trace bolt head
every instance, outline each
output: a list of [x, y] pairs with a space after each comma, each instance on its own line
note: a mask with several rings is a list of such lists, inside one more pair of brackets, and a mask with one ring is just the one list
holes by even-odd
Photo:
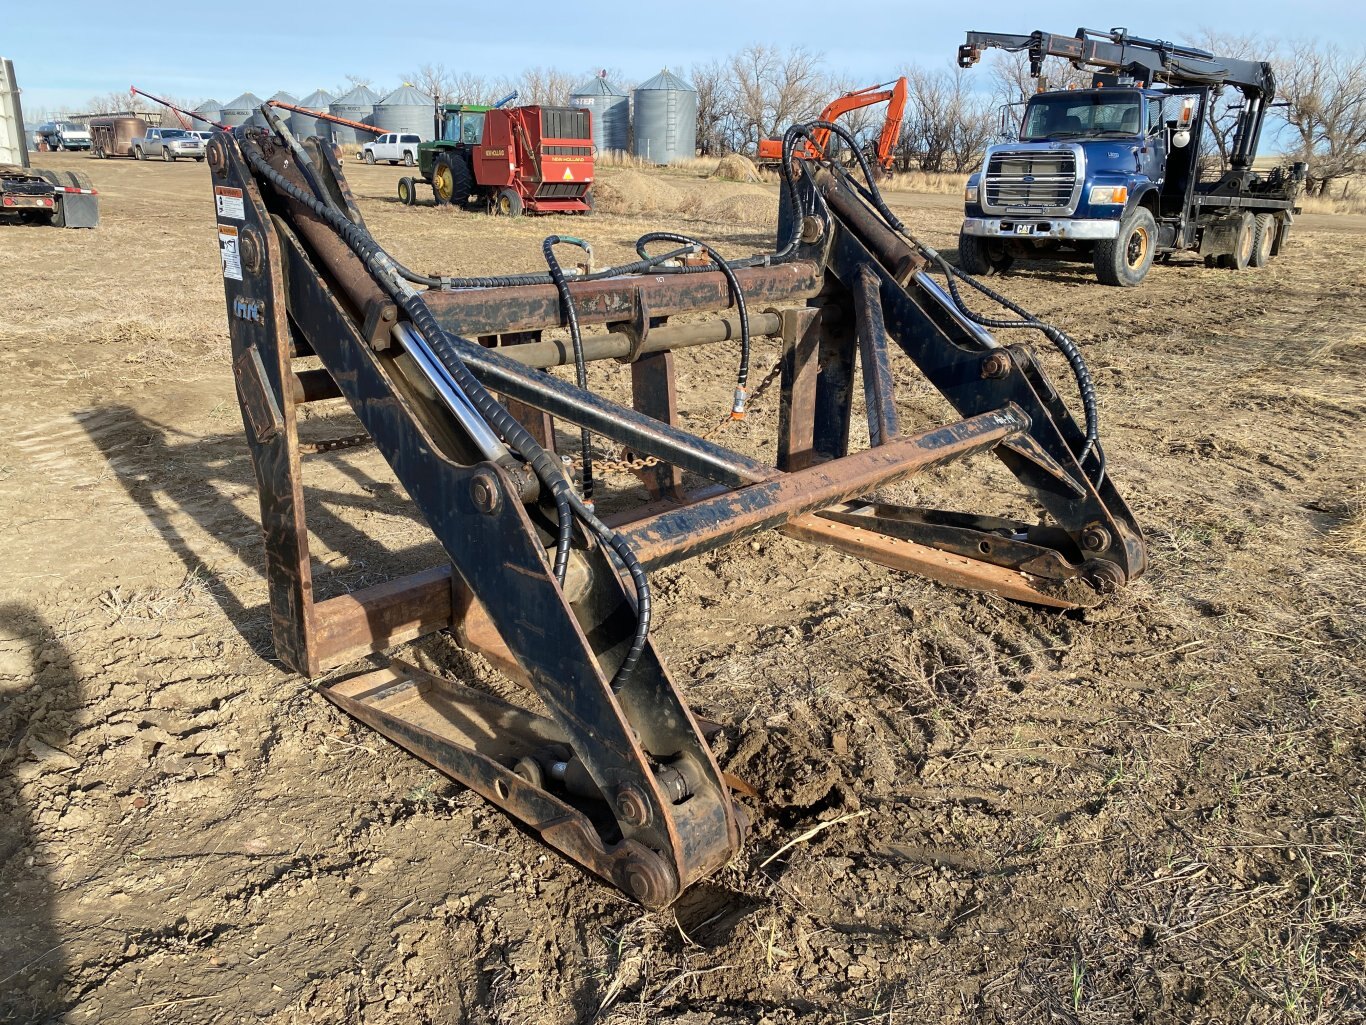
[[1102, 527], [1093, 526], [1085, 529], [1081, 537], [1081, 542], [1084, 549], [1091, 552], [1102, 552], [1110, 546], [1110, 536], [1108, 531]]
[[651, 817], [650, 807], [644, 796], [638, 790], [628, 785], [619, 789], [616, 796], [615, 807], [617, 814], [621, 821], [629, 825], [639, 827], [648, 824]]
[[1000, 350], [991, 353], [984, 358], [981, 365], [981, 376], [985, 379], [993, 380], [1004, 378], [1011, 370], [1011, 361], [1009, 356]]
[[479, 512], [489, 514], [497, 511], [500, 503], [500, 490], [496, 479], [490, 471], [482, 470], [473, 475], [470, 485], [470, 492], [472, 503]]

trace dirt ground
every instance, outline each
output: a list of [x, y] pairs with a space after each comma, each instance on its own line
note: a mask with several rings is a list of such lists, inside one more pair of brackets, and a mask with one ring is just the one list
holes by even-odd
[[[529, 838], [500, 813], [352, 722], [272, 661], [255, 492], [233, 389], [208, 177], [204, 165], [95, 161], [72, 155], [48, 162], [89, 171], [104, 198], [98, 231], [0, 227], [0, 340], [7, 360], [0, 423], [0, 1022], [771, 1022], [1342, 1022], [1366, 1019], [1366, 743], [1366, 495], [1362, 419], [1366, 412], [1366, 217], [1305, 216], [1272, 268], [1237, 274], [1178, 260], [1135, 291], [1099, 287], [1083, 265], [1040, 265], [1005, 276], [1000, 287], [1077, 337], [1094, 370], [1111, 473], [1149, 534], [1151, 572], [1098, 610], [1064, 614], [946, 588], [772, 534], [655, 574], [658, 642], [697, 712], [727, 725], [717, 744], [725, 768], [759, 788], [749, 846], [731, 866], [668, 913], [648, 914]], [[657, 175], [673, 196], [654, 214], [512, 221], [396, 203], [397, 168], [351, 169], [371, 229], [411, 266], [463, 274], [540, 267], [539, 240], [552, 230], [586, 233], [609, 261], [648, 228], [681, 227], [745, 253], [771, 246], [775, 190]], [[316, 581], [330, 595], [436, 562], [437, 550], [372, 449], [348, 449], [308, 460]], [[990, 460], [944, 468], [898, 490], [900, 498], [981, 512], [1001, 505]], [[679, 355], [688, 422], [703, 427], [725, 407], [736, 354], [712, 348]], [[894, 206], [930, 243], [953, 249], [959, 198], [894, 194]], [[417, 662], [472, 681], [492, 672], [442, 637], [407, 647]], [[777, 411], [768, 401], [727, 440], [748, 452], [770, 453]], [[904, 426], [948, 418], [902, 366]], [[308, 438], [347, 433], [348, 413], [313, 412], [300, 428]], [[623, 368], [593, 364], [593, 384], [620, 389]], [[773, 365], [774, 345], [756, 342], [756, 375]], [[825, 824], [770, 863], [780, 846]]]

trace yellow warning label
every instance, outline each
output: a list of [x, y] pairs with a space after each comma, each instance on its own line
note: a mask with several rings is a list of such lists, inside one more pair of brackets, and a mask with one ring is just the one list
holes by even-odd
[[564, 172], [563, 179], [566, 180], [573, 180], [572, 169], [567, 167]]

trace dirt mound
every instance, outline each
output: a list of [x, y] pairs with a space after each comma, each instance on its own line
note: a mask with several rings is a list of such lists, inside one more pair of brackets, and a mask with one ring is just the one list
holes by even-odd
[[695, 215], [704, 220], [735, 224], [758, 225], [777, 222], [777, 204], [773, 195], [766, 190], [757, 186], [740, 186], [727, 189], [724, 193], [706, 198], [699, 207]]
[[624, 215], [677, 210], [682, 205], [683, 195], [678, 189], [654, 176], [646, 175], [636, 171], [627, 170], [595, 181], [594, 191], [596, 198], [596, 209], [609, 213]]
[[715, 179], [739, 182], [758, 182], [760, 178], [757, 168], [753, 162], [741, 154], [729, 154], [721, 159], [716, 169], [709, 177]]

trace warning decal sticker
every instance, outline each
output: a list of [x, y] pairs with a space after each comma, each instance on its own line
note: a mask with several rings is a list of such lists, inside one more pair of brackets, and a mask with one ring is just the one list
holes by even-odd
[[239, 246], [239, 234], [237, 226], [220, 224], [218, 226], [218, 234], [223, 278], [243, 281], [241, 260]]
[[563, 179], [566, 180], [573, 180], [572, 169], [567, 167], [564, 172]]
[[241, 189], [222, 186], [215, 186], [214, 191], [218, 216], [240, 220], [245, 220], [243, 193]]

